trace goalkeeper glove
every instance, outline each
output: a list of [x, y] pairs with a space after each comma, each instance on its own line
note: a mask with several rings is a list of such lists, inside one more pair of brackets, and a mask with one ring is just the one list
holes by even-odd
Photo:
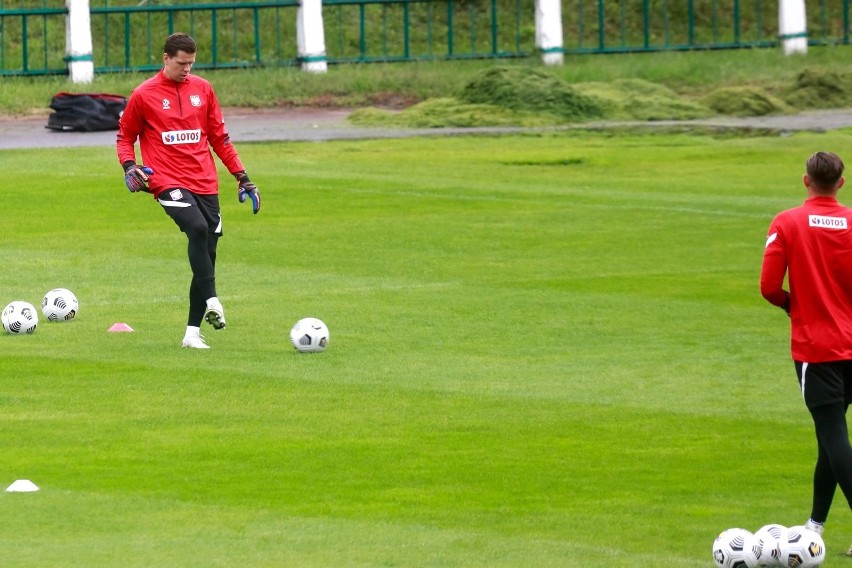
[[148, 191], [148, 185], [149, 176], [155, 173], [151, 167], [137, 165], [136, 163], [130, 161], [123, 164], [125, 172], [125, 184], [130, 192]]
[[261, 204], [260, 194], [256, 185], [250, 181], [245, 171], [241, 171], [234, 174], [234, 175], [238, 182], [238, 198], [240, 203], [243, 203], [248, 197], [252, 203], [253, 213], [257, 214], [260, 208]]

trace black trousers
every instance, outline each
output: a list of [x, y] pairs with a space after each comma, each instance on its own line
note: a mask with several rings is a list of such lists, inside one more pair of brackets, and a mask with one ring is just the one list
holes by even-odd
[[222, 223], [218, 195], [198, 195], [184, 188], [175, 188], [159, 194], [158, 201], [166, 212], [186, 235], [188, 240], [187, 252], [192, 274], [189, 293], [189, 309], [187, 325], [200, 327], [206, 308], [206, 299], [217, 296], [215, 280], [215, 268], [218, 239], [222, 236]]
[[796, 369], [805, 402], [813, 419], [817, 441], [818, 451], [813, 480], [813, 496], [811, 518], [815, 521], [825, 523], [838, 485], [852, 509], [852, 447], [850, 443], [846, 418], [846, 412], [852, 399], [852, 361], [838, 361], [834, 362], [811, 364], [796, 362]]

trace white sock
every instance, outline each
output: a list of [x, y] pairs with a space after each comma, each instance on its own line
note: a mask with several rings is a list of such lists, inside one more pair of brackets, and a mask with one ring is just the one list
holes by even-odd
[[206, 301], [207, 306], [209, 306], [212, 304], [220, 304], [219, 300], [217, 296], [213, 296]]
[[187, 326], [185, 336], [185, 338], [191, 337], [195, 337], [200, 336], [200, 327], [196, 326]]
[[818, 533], [818, 534], [822, 534], [824, 531], [824, 523], [820, 523], [813, 520], [809, 518], [805, 524], [805, 528], [809, 529]]

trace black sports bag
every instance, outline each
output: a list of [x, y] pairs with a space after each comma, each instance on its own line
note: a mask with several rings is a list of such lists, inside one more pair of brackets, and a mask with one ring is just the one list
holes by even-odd
[[51, 99], [50, 108], [56, 111], [49, 115], [46, 128], [59, 131], [92, 131], [117, 130], [119, 119], [126, 106], [127, 99], [119, 95], [101, 93], [91, 94], [82, 94], [63, 92], [59, 92]]

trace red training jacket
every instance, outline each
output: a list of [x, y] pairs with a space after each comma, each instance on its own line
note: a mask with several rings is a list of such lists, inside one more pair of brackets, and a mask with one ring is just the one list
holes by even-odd
[[218, 194], [218, 176], [215, 163], [210, 150], [211, 146], [231, 174], [245, 170], [225, 128], [221, 110], [215, 93], [209, 82], [191, 74], [182, 82], [174, 82], [161, 71], [157, 75], [145, 81], [132, 92], [120, 121], [116, 142], [118, 158], [121, 164], [132, 159], [136, 163], [134, 144], [138, 138], [143, 164], [152, 168], [155, 173], [150, 176], [149, 187], [156, 198], [164, 190], [178, 187], [185, 188], [199, 194]]
[[807, 199], [801, 206], [779, 213], [770, 224], [764, 254], [760, 279], [761, 294], [771, 303], [782, 307], [786, 299], [783, 287], [784, 276], [787, 272], [790, 295], [791, 339], [792, 358], [799, 362], [817, 363], [852, 359], [852, 210], [838, 203], [834, 197], [819, 196]]

